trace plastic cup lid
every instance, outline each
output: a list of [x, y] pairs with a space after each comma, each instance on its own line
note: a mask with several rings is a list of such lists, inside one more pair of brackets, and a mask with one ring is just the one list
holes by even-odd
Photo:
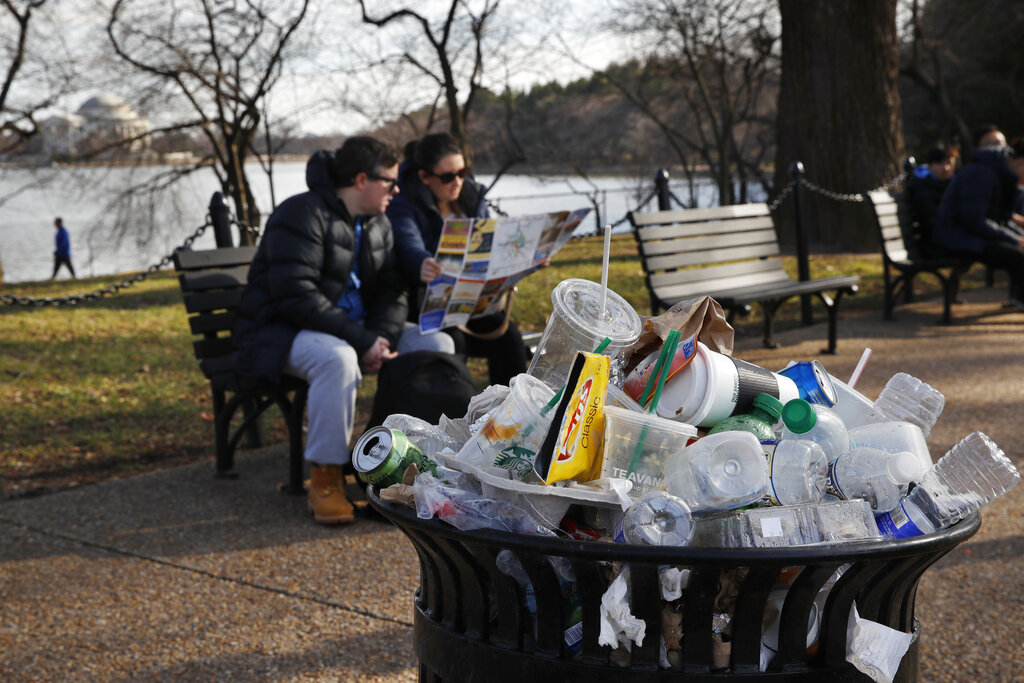
[[511, 390], [509, 396], [525, 409], [533, 416], [539, 416], [542, 409], [556, 393], [541, 380], [528, 374], [520, 374], [513, 378]]
[[607, 292], [606, 311], [600, 311], [602, 295], [601, 284], [582, 279], [571, 278], [562, 281], [553, 290], [551, 296], [555, 311], [571, 326], [596, 339], [610, 338], [612, 345], [621, 347], [636, 341], [642, 330], [642, 323], [639, 315], [627, 301], [610, 289]]

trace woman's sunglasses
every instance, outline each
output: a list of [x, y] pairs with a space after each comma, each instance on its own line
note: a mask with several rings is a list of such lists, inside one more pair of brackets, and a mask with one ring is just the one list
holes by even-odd
[[426, 171], [427, 174], [436, 177], [443, 184], [451, 184], [456, 178], [456, 177], [464, 179], [470, 172], [467, 166], [457, 171], [438, 174], [430, 171]]

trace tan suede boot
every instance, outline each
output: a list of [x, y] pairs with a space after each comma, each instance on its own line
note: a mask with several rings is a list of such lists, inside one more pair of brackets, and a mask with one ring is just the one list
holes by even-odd
[[308, 493], [308, 508], [314, 515], [316, 522], [322, 524], [335, 524], [350, 523], [354, 521], [354, 508], [347, 498], [342, 467], [338, 465], [312, 465]]

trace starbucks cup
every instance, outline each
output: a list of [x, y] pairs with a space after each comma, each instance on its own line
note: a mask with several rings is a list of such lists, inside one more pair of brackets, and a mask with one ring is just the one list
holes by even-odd
[[747, 413], [752, 409], [754, 398], [760, 393], [768, 393], [784, 403], [801, 396], [797, 386], [792, 379], [744, 361], [712, 351], [703, 342], [698, 342], [696, 355], [690, 364], [665, 384], [657, 409], [658, 415], [690, 424], [709, 428], [733, 414]]
[[575, 354], [579, 351], [592, 352], [608, 336], [610, 344], [603, 353], [612, 357], [638, 339], [642, 329], [640, 316], [627, 301], [613, 291], [608, 290], [604, 311], [601, 310], [602, 290], [600, 284], [587, 280], [572, 278], [560, 282], [551, 293], [553, 309], [527, 372], [555, 390], [565, 385]]
[[508, 396], [490, 415], [478, 432], [470, 438], [456, 456], [456, 460], [481, 468], [500, 467], [511, 471], [516, 478], [526, 481], [537, 481], [533, 471], [534, 457], [545, 437], [555, 411], [551, 410], [545, 414], [544, 409], [555, 393], [541, 381], [526, 374], [520, 374], [513, 378]]

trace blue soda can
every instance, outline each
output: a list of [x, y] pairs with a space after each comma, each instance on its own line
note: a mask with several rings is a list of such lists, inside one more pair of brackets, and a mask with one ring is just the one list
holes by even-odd
[[830, 376], [818, 360], [810, 361], [796, 362], [781, 370], [777, 373], [789, 377], [796, 384], [801, 398], [811, 403], [832, 407], [838, 400], [837, 392]]

